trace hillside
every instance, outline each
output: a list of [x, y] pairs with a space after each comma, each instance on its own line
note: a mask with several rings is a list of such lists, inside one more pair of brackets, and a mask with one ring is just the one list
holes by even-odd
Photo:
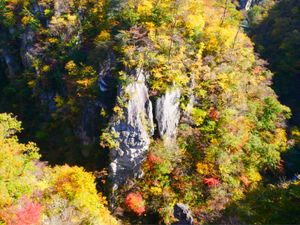
[[[270, 191], [265, 185], [283, 175], [282, 154], [292, 146], [287, 136], [287, 120], [291, 115], [290, 109], [279, 102], [278, 98], [271, 86], [273, 74], [269, 69], [277, 71], [279, 57], [269, 64], [255, 52], [259, 51], [265, 60], [279, 41], [274, 37], [272, 42], [265, 43], [271, 36], [259, 37], [261, 31], [271, 29], [263, 21], [270, 17], [262, 14], [269, 11], [276, 2], [269, 1], [267, 6], [259, 1], [242, 2], [223, 0], [50, 0], [0, 0], [0, 114], [0, 132], [2, 126], [4, 145], [0, 149], [7, 156], [0, 160], [0, 187], [7, 195], [0, 194], [0, 223], [9, 224], [69, 224], [118, 224], [117, 218], [123, 224], [203, 224], [228, 219], [232, 209], [238, 209], [239, 205], [252, 207], [252, 200], [260, 190]], [[8, 218], [18, 218], [23, 201], [29, 201], [36, 218], [35, 222], [16, 222]], [[249, 221], [241, 208], [234, 216], [239, 218], [237, 224], [268, 221], [259, 219], [262, 210], [257, 210], [258, 216]], [[295, 66], [297, 54], [288, 47], [282, 50], [291, 58], [285, 68], [297, 70]], [[12, 113], [23, 122], [24, 130], [17, 140], [14, 131], [20, 131], [20, 125], [11, 114], [4, 113]], [[251, 29], [251, 33], [245, 33], [243, 24], [247, 18]], [[298, 179], [286, 183], [289, 188], [298, 187]], [[298, 199], [300, 194], [289, 189], [289, 194]], [[39, 158], [36, 146], [27, 141], [34, 141], [41, 149]], [[19, 151], [6, 147], [12, 141]], [[97, 191], [106, 195], [111, 215], [106, 206], [106, 200]], [[30, 163], [30, 168], [20, 171], [19, 167]], [[8, 165], [16, 165], [12, 176]], [[20, 176], [32, 183], [22, 183]], [[242, 6], [252, 8], [247, 13]], [[262, 197], [273, 198], [273, 193]], [[284, 101], [293, 110], [294, 106]]]

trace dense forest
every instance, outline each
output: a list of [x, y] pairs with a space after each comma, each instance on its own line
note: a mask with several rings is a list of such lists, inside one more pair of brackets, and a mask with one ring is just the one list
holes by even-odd
[[300, 77], [300, 2], [295, 0], [50, 0], [0, 0], [0, 224], [6, 225], [163, 224], [300, 224], [300, 132]]

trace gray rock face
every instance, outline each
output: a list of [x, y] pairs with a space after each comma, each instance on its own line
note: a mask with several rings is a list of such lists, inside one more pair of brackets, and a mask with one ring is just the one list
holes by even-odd
[[0, 49], [0, 53], [3, 57], [7, 67], [7, 75], [9, 79], [15, 77], [18, 73], [20, 70], [20, 66], [17, 61], [16, 57], [7, 49], [3, 48], [4, 49]]
[[22, 39], [21, 43], [20, 56], [21, 54], [22, 64], [23, 64], [25, 68], [30, 68], [32, 65], [32, 60], [34, 53], [34, 47], [33, 47], [35, 36], [34, 32], [30, 29], [28, 29], [22, 34], [21, 39]]
[[177, 203], [174, 207], [174, 216], [177, 220], [178, 218], [178, 222], [173, 223], [172, 225], [190, 225], [194, 224], [193, 222], [193, 218], [190, 210], [187, 205], [181, 203]]
[[[94, 102], [90, 101], [91, 102], [87, 102], [87, 103], [83, 109], [81, 115], [81, 119], [79, 125], [75, 127], [75, 131], [74, 132], [75, 134], [80, 140], [83, 145], [90, 145], [96, 142], [97, 135], [97, 126], [98, 124], [94, 122], [97, 121], [97, 112], [98, 112], [97, 108], [98, 108]], [[83, 156], [88, 157], [89, 153], [87, 149], [82, 149], [82, 152]]]
[[241, 9], [249, 10], [252, 6], [259, 3], [260, 2], [262, 1], [260, 0], [240, 0], [240, 5]]
[[118, 134], [118, 138], [115, 139], [119, 146], [111, 150], [110, 155], [111, 160], [110, 169], [110, 176], [113, 183], [113, 189], [117, 189], [119, 185], [124, 183], [127, 178], [137, 178], [142, 176], [141, 165], [145, 158], [150, 144], [150, 137], [153, 133], [153, 124], [152, 105], [150, 99], [149, 101], [148, 89], [145, 84], [145, 77], [143, 71], [136, 81], [128, 85], [125, 89], [120, 91], [119, 97], [123, 99], [126, 95], [129, 98], [123, 110], [123, 115], [121, 119], [115, 117], [110, 130]]
[[106, 61], [100, 66], [100, 70], [98, 76], [98, 86], [101, 92], [109, 92], [112, 87], [113, 77], [112, 72], [112, 68], [116, 66], [115, 57], [113, 53], [108, 53], [108, 57]]
[[158, 128], [159, 134], [162, 138], [169, 140], [167, 139], [172, 139], [176, 138], [176, 132], [180, 117], [179, 101], [181, 96], [180, 90], [178, 89], [173, 89], [175, 90], [170, 90], [165, 93], [166, 94], [156, 100], [155, 116]]
[[188, 86], [189, 87], [187, 95], [189, 100], [187, 106], [186, 104], [186, 108], [182, 113], [181, 118], [181, 122], [186, 123], [192, 125], [194, 125], [194, 122], [192, 116], [192, 112], [194, 107], [197, 102], [196, 98], [194, 94], [195, 83], [195, 79], [194, 75], [191, 75], [190, 80]]

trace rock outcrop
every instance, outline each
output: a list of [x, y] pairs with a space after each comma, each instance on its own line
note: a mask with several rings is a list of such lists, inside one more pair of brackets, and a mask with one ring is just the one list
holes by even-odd
[[259, 3], [260, 2], [262, 1], [260, 0], [240, 0], [240, 5], [241, 9], [249, 10], [252, 6]]
[[[92, 101], [88, 102], [87, 103], [84, 107], [81, 114], [81, 118], [80, 122], [78, 126], [76, 126], [75, 131], [76, 136], [78, 137], [83, 145], [90, 145], [96, 142], [97, 135], [97, 123], [94, 122], [97, 121], [97, 112], [99, 111], [97, 105]], [[87, 157], [89, 154], [86, 149], [82, 149], [82, 154]]]
[[196, 87], [195, 79], [194, 75], [191, 75], [190, 80], [188, 86], [188, 90], [186, 95], [185, 97], [187, 101], [188, 99], [188, 103], [185, 108], [181, 114], [180, 122], [185, 123], [190, 125], [194, 125], [194, 120], [193, 122], [192, 114], [194, 107], [197, 103], [197, 101], [196, 97], [194, 93], [195, 85]]
[[111, 149], [110, 154], [111, 161], [110, 168], [110, 175], [113, 185], [113, 189], [117, 189], [119, 185], [124, 183], [127, 178], [136, 178], [141, 177], [142, 173], [140, 167], [146, 156], [150, 143], [150, 137], [154, 132], [153, 123], [152, 102], [149, 100], [148, 89], [145, 83], [145, 74], [140, 70], [140, 74], [136, 80], [120, 91], [119, 98], [124, 100], [126, 105], [123, 109], [122, 115], [116, 115], [111, 123], [110, 133], [118, 134], [115, 140], [118, 147]]
[[180, 117], [179, 100], [180, 100], [181, 94], [179, 89], [175, 89], [173, 90], [168, 90], [164, 95], [157, 99], [156, 103], [155, 112], [155, 117], [157, 124], [158, 130], [160, 137], [166, 140], [171, 140], [176, 138], [176, 132]]
[[193, 222], [193, 218], [190, 210], [188, 206], [184, 204], [180, 203], [177, 203], [174, 207], [174, 216], [178, 221], [172, 224], [173, 225], [190, 225], [194, 224]]

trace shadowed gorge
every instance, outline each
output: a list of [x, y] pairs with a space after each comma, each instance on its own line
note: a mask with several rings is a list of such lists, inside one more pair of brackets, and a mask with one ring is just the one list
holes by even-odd
[[[300, 54], [298, 50], [300, 41], [300, 19], [299, 15], [300, 5], [299, 1], [290, 0], [286, 1], [264, 1], [249, 11], [249, 19], [251, 27], [250, 34], [255, 44], [257, 52], [269, 63], [268, 67], [273, 71], [274, 75], [272, 86], [282, 102], [291, 108], [292, 112], [292, 116], [289, 122], [289, 128], [291, 137], [298, 140], [298, 128], [300, 124], [299, 98], [300, 92], [300, 63]], [[284, 158], [286, 162], [286, 168], [288, 176], [293, 177], [295, 173], [299, 172], [299, 162], [300, 156], [299, 147], [297, 144], [294, 149], [285, 154]]]

